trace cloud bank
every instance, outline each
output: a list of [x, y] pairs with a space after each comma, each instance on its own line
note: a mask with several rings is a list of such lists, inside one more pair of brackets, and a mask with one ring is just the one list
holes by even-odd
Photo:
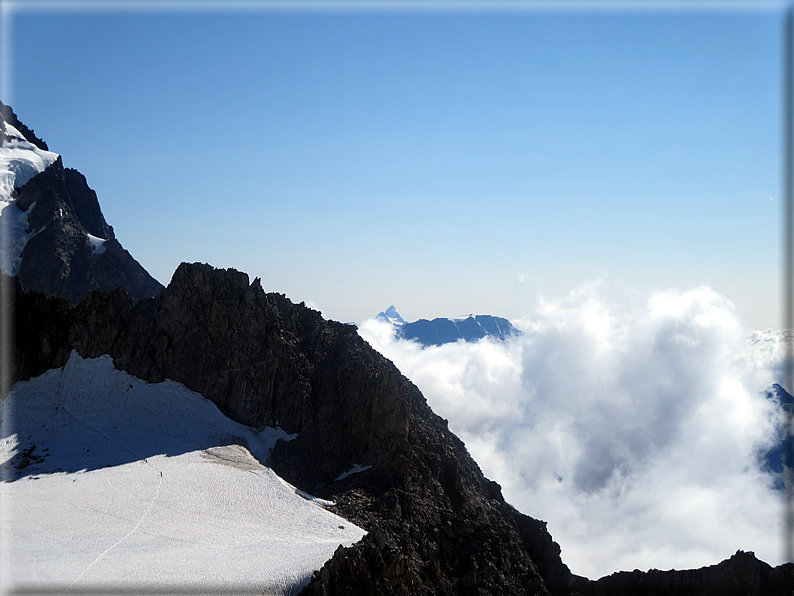
[[670, 289], [641, 296], [627, 292], [620, 296], [602, 281], [580, 287], [558, 301], [540, 298], [534, 316], [514, 323], [524, 334], [507, 342], [458, 343], [426, 348], [396, 338], [389, 324], [370, 320], [361, 325], [359, 333], [420, 387], [435, 412], [449, 420], [487, 476], [500, 482], [506, 499], [523, 512], [547, 521], [550, 532], [561, 546], [563, 559], [574, 573], [595, 578], [620, 570], [690, 568], [714, 564], [740, 550], [754, 550], [757, 556], [773, 565], [782, 562], [781, 494], [773, 489], [774, 479], [762, 466], [759, 454], [773, 445], [780, 410], [760, 393], [780, 378], [781, 332], [750, 332], [729, 300], [706, 287], [685, 291]]

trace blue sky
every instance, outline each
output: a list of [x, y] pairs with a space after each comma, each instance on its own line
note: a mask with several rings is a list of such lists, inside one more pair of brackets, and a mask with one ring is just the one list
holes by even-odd
[[684, 290], [705, 284], [731, 299], [752, 328], [779, 327], [781, 10], [741, 11], [458, 11], [172, 12], [24, 11], [24, 1], [11, 22], [11, 72], [3, 99], [71, 166], [85, 173], [121, 243], [163, 284], [181, 261], [201, 261], [262, 277], [262, 287], [317, 306], [328, 318], [359, 322], [394, 303], [406, 320], [484, 312], [513, 318], [532, 315], [537, 295], [558, 296], [600, 277], [612, 287], [638, 292], [674, 287]]

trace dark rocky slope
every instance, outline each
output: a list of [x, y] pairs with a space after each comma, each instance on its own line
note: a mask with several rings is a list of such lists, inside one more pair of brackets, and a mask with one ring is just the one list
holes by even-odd
[[[713, 594], [790, 594], [794, 586], [791, 564], [774, 569], [744, 553], [716, 566], [693, 571], [616, 574], [595, 582], [572, 575], [560, 558], [560, 549], [541, 522], [519, 513], [503, 500], [499, 486], [485, 478], [459, 439], [450, 432], [445, 421], [432, 413], [418, 389], [389, 362], [358, 336], [355, 327], [322, 319], [320, 314], [279, 294], [265, 293], [258, 282], [235, 270], [215, 270], [207, 265], [181, 265], [163, 294], [136, 303], [123, 291], [91, 293], [76, 306], [57, 298], [33, 293], [21, 294], [4, 306], [12, 310], [18, 333], [9, 371], [15, 380], [26, 379], [64, 364], [73, 348], [86, 358], [110, 354], [116, 366], [150, 382], [171, 378], [210, 398], [231, 418], [251, 426], [277, 425], [300, 436], [293, 441], [278, 443], [272, 455], [272, 468], [302, 489], [336, 502], [336, 512], [370, 531], [359, 544], [339, 550], [305, 589], [305, 594]], [[336, 480], [355, 466], [370, 468]]]
[[[28, 232], [32, 236], [23, 249], [18, 277], [23, 286], [27, 289], [65, 298], [74, 304], [90, 291], [123, 288], [136, 300], [151, 297], [162, 291], [164, 287], [148, 273], [122, 246], [115, 237], [113, 229], [105, 220], [95, 193], [88, 185], [84, 176], [74, 169], [64, 168], [61, 158], [16, 190], [16, 206], [28, 214]], [[28, 141], [45, 150], [48, 146], [20, 122], [10, 107], [0, 104], [0, 141], [5, 142], [5, 120], [19, 130]], [[89, 239], [88, 234], [106, 241], [97, 250]]]

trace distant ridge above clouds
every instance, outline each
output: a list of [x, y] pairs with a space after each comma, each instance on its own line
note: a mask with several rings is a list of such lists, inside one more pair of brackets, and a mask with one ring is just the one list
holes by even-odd
[[417, 342], [423, 346], [440, 345], [451, 343], [461, 340], [471, 342], [486, 338], [502, 341], [521, 333], [507, 319], [490, 315], [470, 315], [453, 319], [447, 318], [436, 318], [432, 320], [420, 319], [414, 322], [406, 322], [392, 305], [385, 311], [378, 314], [376, 320], [390, 323], [397, 328], [396, 332], [398, 338]]

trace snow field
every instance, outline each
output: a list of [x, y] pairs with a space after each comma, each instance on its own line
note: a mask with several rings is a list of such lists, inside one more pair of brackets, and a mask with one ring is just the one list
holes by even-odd
[[0, 467], [6, 480], [0, 487], [4, 516], [2, 531], [2, 589], [66, 588], [72, 591], [107, 586], [126, 588], [159, 586], [164, 592], [197, 586], [217, 592], [286, 593], [301, 587], [341, 544], [349, 545], [362, 538], [364, 531], [306, 499], [262, 463], [277, 440], [292, 438], [279, 429], [254, 430], [225, 418], [211, 402], [172, 381], [151, 385], [114, 369], [109, 356], [86, 361], [74, 352], [65, 367], [16, 385], [1, 407]]

